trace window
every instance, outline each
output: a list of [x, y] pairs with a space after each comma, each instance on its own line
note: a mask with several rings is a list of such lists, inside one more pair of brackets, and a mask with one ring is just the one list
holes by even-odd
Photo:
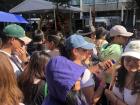
[[71, 1], [72, 5], [80, 5], [80, 0], [73, 0]]
[[83, 0], [83, 4], [94, 4], [95, 2], [95, 0]]
[[117, 0], [108, 0], [108, 2], [117, 2]]
[[96, 0], [96, 3], [106, 3], [108, 1], [106, 0]]

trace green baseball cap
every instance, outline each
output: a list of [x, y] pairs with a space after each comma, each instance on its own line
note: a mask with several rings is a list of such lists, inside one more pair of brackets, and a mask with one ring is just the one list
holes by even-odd
[[11, 25], [7, 25], [3, 30], [3, 32], [4, 32], [6, 36], [13, 37], [17, 38], [24, 42], [26, 44], [27, 44], [32, 40], [30, 38], [25, 35], [25, 31], [20, 25], [14, 24], [9, 24]]

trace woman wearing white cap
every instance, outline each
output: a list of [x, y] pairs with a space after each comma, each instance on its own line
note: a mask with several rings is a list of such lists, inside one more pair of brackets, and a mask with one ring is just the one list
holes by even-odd
[[116, 95], [110, 94], [108, 94], [110, 92], [106, 91], [106, 93], [107, 95], [109, 100], [114, 103], [112, 105], [116, 104], [114, 105], [140, 105], [140, 73], [140, 40], [135, 40], [130, 42], [129, 42], [125, 49], [123, 55], [122, 53], [121, 63], [121, 67], [117, 70], [116, 77], [116, 82], [113, 88], [113, 93]]

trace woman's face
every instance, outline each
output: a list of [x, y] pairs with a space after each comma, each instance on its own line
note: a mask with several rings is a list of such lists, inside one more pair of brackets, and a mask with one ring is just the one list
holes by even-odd
[[135, 58], [130, 56], [125, 56], [124, 59], [124, 67], [129, 71], [136, 72], [134, 71], [140, 70], [140, 59]]
[[93, 52], [93, 50], [85, 50], [80, 48], [79, 54], [79, 58], [80, 57], [82, 62], [86, 63], [90, 63], [89, 62], [92, 56]]
[[87, 60], [86, 59], [88, 54], [88, 50], [87, 50], [80, 48], [76, 48], [76, 53], [74, 54], [78, 60], [79, 59], [81, 61]]
[[50, 50], [53, 50], [53, 46], [54, 46], [53, 42], [46, 41], [47, 48]]

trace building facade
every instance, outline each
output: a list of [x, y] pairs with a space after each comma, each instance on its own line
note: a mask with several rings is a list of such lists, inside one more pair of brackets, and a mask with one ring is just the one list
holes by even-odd
[[89, 13], [91, 7], [92, 11], [95, 11], [95, 17], [97, 18], [101, 17], [103, 18], [110, 19], [111, 25], [120, 24], [122, 24], [126, 26], [127, 27], [131, 27], [135, 26], [136, 20], [136, 14], [135, 16], [136, 12], [136, 6], [134, 2], [134, 0], [72, 0], [73, 5], [79, 5], [84, 12], [83, 15], [84, 18], [86, 16], [84, 15], [85, 13], [87, 18], [87, 13]]

